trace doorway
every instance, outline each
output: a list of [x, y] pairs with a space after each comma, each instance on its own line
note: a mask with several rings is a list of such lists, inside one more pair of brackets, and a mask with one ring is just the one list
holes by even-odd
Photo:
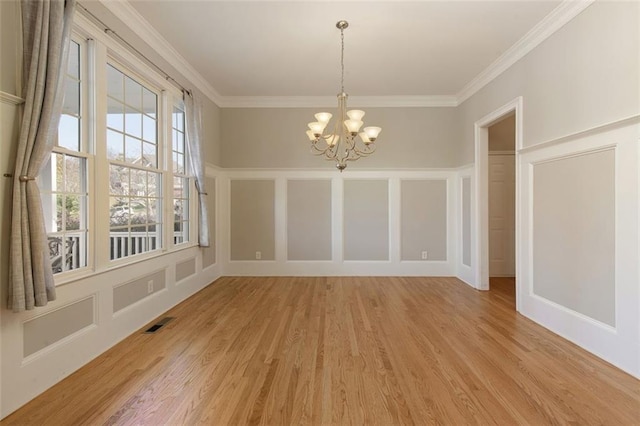
[[[518, 283], [518, 235], [517, 231], [518, 217], [517, 189], [518, 175], [517, 159], [518, 151], [522, 146], [522, 97], [519, 97], [484, 117], [475, 123], [475, 212], [475, 242], [474, 271], [476, 288], [483, 290], [490, 290], [490, 276], [498, 276], [502, 287], [504, 279], [515, 280], [515, 308], [519, 310]], [[494, 135], [502, 132], [509, 133], [511, 137], [505, 137], [503, 141]], [[490, 133], [495, 136], [490, 139]]]
[[488, 180], [489, 258], [489, 286], [491, 291], [507, 300], [510, 305], [515, 307], [515, 112], [509, 114], [488, 128]]
[[515, 277], [515, 115], [513, 112], [488, 128], [488, 173], [489, 225], [489, 270], [490, 284], [492, 278], [505, 277]]

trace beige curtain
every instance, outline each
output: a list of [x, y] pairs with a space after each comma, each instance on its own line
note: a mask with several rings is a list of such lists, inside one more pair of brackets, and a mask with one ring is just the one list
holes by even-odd
[[64, 71], [68, 60], [68, 49], [75, 0], [22, 0], [23, 40], [23, 96], [25, 100], [20, 131], [14, 172], [10, 250], [10, 277], [7, 306], [15, 312], [32, 309], [36, 306], [43, 306], [56, 297], [39, 189], [35, 180], [51, 152], [59, 122], [63, 98]]
[[198, 191], [199, 213], [199, 245], [203, 247], [210, 247], [209, 236], [208, 218], [205, 183], [205, 173], [202, 143], [201, 116], [201, 107], [199, 103], [192, 93], [186, 91], [182, 93], [185, 106], [185, 113], [188, 153], [192, 172], [195, 178], [196, 187]]

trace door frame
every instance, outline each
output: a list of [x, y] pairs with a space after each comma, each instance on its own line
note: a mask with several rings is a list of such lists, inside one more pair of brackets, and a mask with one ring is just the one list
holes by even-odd
[[475, 212], [474, 254], [473, 258], [475, 287], [480, 290], [489, 290], [489, 251], [488, 172], [489, 141], [488, 128], [509, 114], [515, 113], [515, 140], [516, 182], [515, 209], [516, 215], [515, 222], [516, 228], [515, 232], [516, 302], [516, 309], [519, 310], [520, 302], [518, 287], [519, 279], [518, 275], [520, 270], [519, 241], [520, 208], [518, 184], [520, 179], [519, 152], [523, 146], [523, 96], [516, 98], [478, 120], [474, 124], [475, 158], [475, 199], [473, 205]]

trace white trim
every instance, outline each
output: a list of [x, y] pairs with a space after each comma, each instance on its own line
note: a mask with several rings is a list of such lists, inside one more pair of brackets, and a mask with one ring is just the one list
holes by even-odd
[[2, 103], [10, 105], [20, 105], [24, 103], [25, 101], [24, 99], [18, 96], [8, 93], [9, 92], [0, 91], [0, 103]]
[[105, 7], [154, 50], [158, 53], [166, 60], [196, 88], [201, 91], [212, 101], [219, 106], [223, 98], [211, 85], [192, 65], [187, 62], [173, 46], [154, 28], [149, 23], [128, 1], [119, 1], [99, 0], [101, 4]]
[[[475, 287], [474, 280], [473, 270], [470, 265], [464, 264], [464, 244], [463, 207], [464, 203], [463, 194], [463, 185], [464, 179], [469, 179], [470, 183], [470, 209], [472, 209], [473, 201], [474, 165], [472, 164], [458, 170], [457, 175], [455, 189], [455, 223], [456, 229], [454, 242], [456, 241], [455, 253], [456, 277], [472, 287]], [[473, 215], [471, 210], [470, 215], [470, 245], [473, 241]], [[472, 254], [472, 248], [470, 248]]]
[[[281, 108], [304, 107], [337, 107], [337, 101], [336, 96], [225, 96], [220, 98], [220, 103], [216, 102], [220, 107], [227, 108]], [[444, 95], [441, 96], [435, 95], [429, 96], [349, 96], [349, 105], [355, 107], [455, 107], [459, 104], [456, 97]]]
[[569, 308], [551, 300], [539, 295], [533, 293], [528, 296], [537, 301], [537, 302], [546, 304], [550, 307], [561, 311], [565, 314], [577, 317], [593, 326], [600, 328], [603, 330], [613, 334], [617, 334], [616, 327], [602, 322], [595, 319], [579, 312]]
[[541, 149], [545, 149], [560, 144], [587, 137], [630, 125], [640, 123], [640, 114], [637, 114], [630, 117], [606, 123], [578, 132], [567, 135], [554, 139], [525, 147], [519, 150], [520, 154], [529, 153]]
[[[516, 127], [515, 138], [516, 153], [523, 147], [523, 97], [518, 97], [485, 116], [474, 123], [475, 159], [475, 198], [472, 204], [472, 214], [474, 218], [472, 228], [476, 231], [472, 233], [473, 238], [472, 245], [472, 268], [474, 272], [474, 287], [483, 290], [489, 290], [488, 227], [488, 128], [500, 120], [505, 116], [515, 112], [515, 123]], [[519, 310], [521, 289], [518, 278], [519, 270], [518, 239], [519, 207], [518, 188], [519, 170], [516, 166], [516, 309]]]
[[496, 78], [557, 31], [591, 5], [595, 0], [564, 0], [555, 9], [529, 31], [518, 41], [462, 88], [455, 96], [459, 105], [472, 96]]
[[336, 171], [335, 167], [325, 168], [224, 168], [211, 166], [211, 170], [217, 170], [222, 173], [227, 173], [236, 176], [243, 176], [249, 178], [257, 176], [267, 176], [274, 177], [282, 174], [294, 178], [301, 178], [308, 179], [321, 177], [332, 178], [336, 176], [343, 177], [355, 177], [359, 178], [366, 177], [403, 177], [420, 179], [425, 174], [436, 174], [447, 177], [450, 173], [459, 169], [458, 167], [452, 168], [396, 168], [392, 169], [384, 168], [371, 169], [367, 168], [351, 169], [347, 168], [341, 173]]

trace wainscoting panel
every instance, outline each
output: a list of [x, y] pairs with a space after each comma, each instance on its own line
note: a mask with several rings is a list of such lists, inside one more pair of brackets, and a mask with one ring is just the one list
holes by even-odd
[[521, 203], [521, 219], [518, 226], [519, 268], [518, 296], [521, 301], [521, 313], [635, 376], [640, 378], [640, 321], [639, 212], [640, 119], [635, 117], [565, 138], [522, 150], [519, 161], [521, 179], [518, 185]]
[[82, 330], [95, 324], [95, 319], [96, 315], [95, 308], [96, 303], [95, 296], [92, 296], [67, 305], [32, 319], [24, 323], [24, 335], [23, 348], [24, 358], [28, 357], [45, 348]]
[[331, 211], [332, 207], [331, 180], [292, 179], [287, 181], [287, 260], [292, 261], [330, 261], [332, 256], [332, 222]]
[[615, 150], [612, 148], [533, 164], [533, 199], [538, 200], [533, 207], [533, 293], [615, 328]]
[[176, 284], [183, 280], [189, 277], [194, 275], [196, 272], [196, 260], [197, 259], [193, 258], [176, 264], [175, 273], [175, 278]]
[[349, 179], [344, 181], [344, 259], [360, 261], [385, 261], [389, 259], [389, 180], [377, 180]]
[[259, 260], [275, 260], [275, 184], [274, 180], [254, 179], [233, 179], [230, 183], [230, 259], [236, 261]]
[[[401, 260], [417, 261], [426, 260], [434, 260], [443, 261], [447, 260], [447, 180], [401, 180]], [[425, 258], [421, 255], [425, 252]]]
[[156, 272], [115, 287], [113, 290], [113, 312], [115, 313], [129, 306], [134, 304], [156, 292], [160, 291], [166, 288], [166, 271], [163, 269]]

